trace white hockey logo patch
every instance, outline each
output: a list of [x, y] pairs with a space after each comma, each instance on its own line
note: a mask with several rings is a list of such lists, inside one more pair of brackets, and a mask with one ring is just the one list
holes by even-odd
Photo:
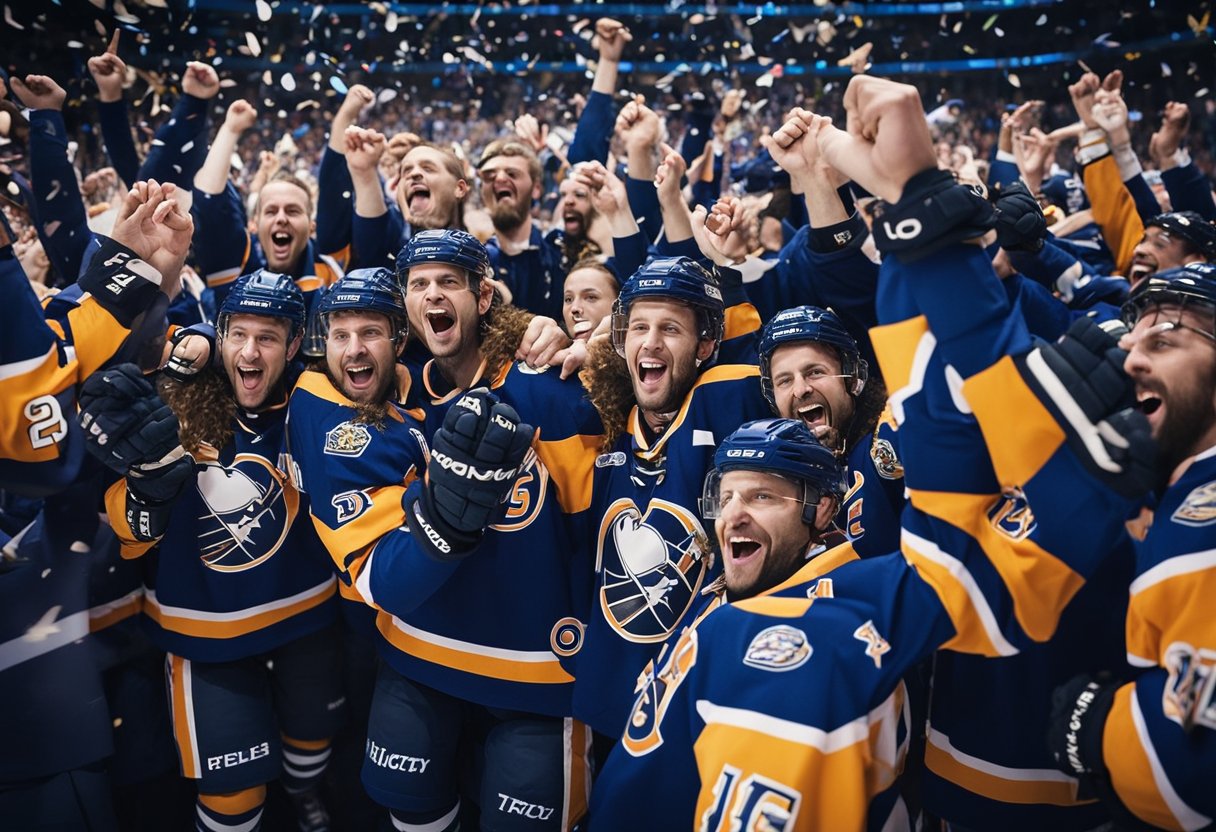
[[371, 440], [371, 435], [366, 426], [355, 422], [347, 421], [336, 426], [326, 433], [324, 454], [353, 457], [357, 457], [361, 455]]
[[1216, 482], [1211, 482], [1200, 486], [1191, 491], [1172, 516], [1172, 521], [1191, 526], [1204, 526], [1216, 521]]
[[253, 454], [239, 454], [229, 468], [213, 462], [203, 463], [196, 478], [196, 486], [205, 508], [198, 520], [201, 559], [211, 569], [224, 572], [242, 571], [257, 566], [277, 552], [287, 537], [297, 513], [299, 495], [286, 481], [285, 477], [264, 459]]
[[744, 664], [758, 669], [779, 672], [789, 671], [802, 665], [809, 659], [813, 651], [805, 633], [801, 629], [788, 625], [776, 625], [763, 630], [754, 637], [745, 652], [743, 660]]

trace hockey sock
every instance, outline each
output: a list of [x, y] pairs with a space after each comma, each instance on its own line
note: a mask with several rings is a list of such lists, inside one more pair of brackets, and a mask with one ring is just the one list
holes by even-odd
[[391, 809], [390, 813], [393, 829], [399, 832], [459, 832], [459, 800], [451, 810], [438, 817], [433, 813], [411, 813]]
[[261, 817], [266, 795], [265, 784], [253, 788], [225, 794], [199, 794], [197, 804], [196, 831], [201, 832], [258, 832], [261, 828]]
[[290, 794], [302, 792], [318, 785], [327, 765], [331, 752], [331, 740], [301, 740], [282, 735], [282, 748], [283, 770], [281, 781], [286, 791]]

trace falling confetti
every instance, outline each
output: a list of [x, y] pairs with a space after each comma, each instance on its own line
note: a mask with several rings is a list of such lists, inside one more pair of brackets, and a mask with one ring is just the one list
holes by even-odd
[[263, 22], [267, 22], [271, 20], [273, 12], [271, 7], [267, 0], [256, 0], [256, 9], [258, 19]]
[[294, 75], [289, 72], [282, 74], [280, 80], [280, 84], [286, 91], [291, 92], [296, 89], [296, 81]]
[[344, 81], [339, 77], [335, 75], [330, 77], [329, 82], [331, 88], [339, 94], [344, 95], [348, 92], [348, 88]]
[[256, 35], [252, 32], [247, 31], [245, 34], [246, 44], [253, 57], [258, 57], [261, 53], [261, 45]]

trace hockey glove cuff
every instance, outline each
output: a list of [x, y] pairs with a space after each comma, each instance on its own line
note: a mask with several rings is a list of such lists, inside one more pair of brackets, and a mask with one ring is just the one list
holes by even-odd
[[977, 188], [957, 184], [950, 172], [934, 168], [925, 170], [909, 179], [899, 200], [896, 204], [879, 203], [872, 225], [872, 231], [879, 251], [884, 255], [894, 256], [902, 262], [912, 262], [953, 243], [981, 237], [995, 226], [995, 209]]

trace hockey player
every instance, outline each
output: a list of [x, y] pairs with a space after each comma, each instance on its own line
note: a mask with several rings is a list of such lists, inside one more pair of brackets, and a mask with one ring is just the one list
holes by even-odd
[[[203, 164], [194, 179], [194, 208], [199, 219], [195, 247], [200, 273], [215, 292], [217, 304], [221, 304], [234, 279], [264, 266], [272, 272], [291, 275], [304, 294], [309, 311], [315, 307], [317, 290], [332, 283], [343, 273], [350, 248], [335, 252], [320, 252], [315, 240], [316, 227], [312, 195], [302, 181], [286, 173], [275, 175], [259, 191], [254, 212], [255, 235], [246, 230], [245, 210], [233, 185], [228, 182], [229, 163], [241, 135], [252, 126], [258, 115], [248, 102], [240, 100], [231, 103]], [[314, 332], [305, 346], [305, 354], [320, 354], [321, 345]]]
[[[514, 351], [529, 317], [495, 303], [485, 248], [466, 231], [428, 230], [416, 233], [397, 258], [410, 328], [434, 357], [413, 381], [432, 439], [427, 477], [432, 492], [420, 516], [414, 495], [426, 492], [421, 481], [405, 489], [409, 527], [425, 537], [426, 555], [406, 570], [401, 563], [400, 508], [390, 515], [381, 494], [392, 487], [401, 492], [411, 462], [405, 452], [392, 453], [392, 442], [420, 444], [387, 418], [383, 435], [363, 425], [345, 429], [367, 483], [327, 498], [312, 490], [321, 518], [331, 497], [339, 512], [367, 511], [343, 525], [329, 518], [349, 563], [360, 569], [353, 581], [365, 598], [383, 609], [376, 624], [391, 649], [379, 673], [363, 773], [364, 785], [404, 829], [454, 829], [460, 821], [462, 796], [473, 798], [485, 829], [568, 829], [584, 814], [588, 783], [585, 729], [570, 719], [572, 678], [562, 663], [582, 646], [582, 599], [589, 594], [589, 554], [577, 545], [589, 500], [593, 455], [600, 441], [598, 420], [576, 383], [513, 361]], [[515, 447], [490, 407], [494, 399], [476, 387], [488, 387], [502, 410], [540, 428], [521, 470], [457, 454], [489, 429], [487, 450]], [[475, 748], [477, 782], [462, 781], [460, 748]], [[330, 371], [343, 383], [361, 364], [334, 367], [332, 345]], [[330, 341], [344, 319], [330, 316]], [[507, 503], [481, 497], [494, 489]], [[480, 524], [456, 523], [466, 514]], [[342, 420], [336, 408], [327, 420]]]
[[[77, 388], [92, 373], [112, 360], [134, 360], [141, 347], [164, 334], [160, 315], [178, 289], [180, 270], [190, 244], [193, 225], [189, 215], [176, 205], [174, 187], [153, 181], [136, 183], [124, 200], [110, 239], [102, 236], [98, 253], [77, 283], [39, 305], [13, 252], [11, 233], [6, 221], [0, 221], [0, 290], [7, 301], [0, 310], [0, 408], [0, 486], [15, 493], [41, 496], [61, 490], [74, 482], [80, 470], [84, 445], [73, 417]], [[146, 413], [111, 413], [110, 428], [124, 429]]]
[[716, 444], [743, 422], [766, 414], [755, 365], [714, 364], [724, 327], [723, 299], [715, 278], [687, 257], [651, 260], [626, 283], [614, 307], [612, 325], [613, 356], [601, 351], [584, 373], [590, 397], [600, 408], [612, 441], [595, 461], [594, 543], [596, 579], [586, 646], [579, 657], [574, 713], [603, 735], [618, 736], [629, 706], [635, 673], [644, 667], [693, 606], [700, 591], [721, 573], [695, 508]]
[[[824, 146], [833, 164], [890, 202], [877, 224], [884, 260], [875, 345], [897, 403], [911, 506], [903, 515], [903, 555], [840, 563], [825, 580], [777, 588], [773, 596], [721, 606], [674, 646], [652, 683], [646, 679], [615, 760], [637, 755], [638, 765], [616, 797], [597, 795], [591, 826], [614, 829], [643, 826], [635, 807], [653, 807], [646, 790], [665, 787], [677, 769], [702, 766], [698, 799], [670, 800], [670, 827], [725, 829], [766, 822], [789, 829], [858, 829], [899, 819], [866, 814], [876, 787], [890, 776], [899, 680], [908, 667], [939, 648], [996, 656], [1016, 654], [1021, 644], [1050, 637], [1061, 610], [1119, 535], [1124, 515], [1146, 484], [1147, 426], [1126, 404], [1127, 382], [1118, 376], [1112, 339], [1093, 325], [1082, 324], [1061, 344], [1033, 349], [981, 247], [958, 245], [992, 227], [992, 207], [937, 171], [915, 89], [868, 77], [853, 79], [845, 98], [851, 133], [830, 133]], [[801, 704], [797, 719], [767, 713], [790, 698]], [[784, 780], [767, 770], [776, 761], [796, 761]], [[730, 699], [742, 690], [755, 694], [743, 707]], [[910, 361], [920, 343], [923, 361]]]
[[308, 504], [278, 467], [282, 452], [290, 362], [300, 347], [305, 317], [304, 297], [290, 277], [259, 271], [238, 280], [220, 308], [218, 346], [222, 374], [207, 370], [188, 387], [163, 389], [173, 408], [161, 402], [132, 364], [91, 377], [82, 392], [82, 423], [87, 427], [125, 404], [152, 401], [160, 417], [123, 436], [89, 432], [90, 450], [125, 476], [107, 491], [107, 509], [124, 557], [145, 559], [145, 622], [153, 642], [167, 653], [166, 672], [182, 775], [198, 781], [197, 824], [202, 831], [258, 828], [268, 782], [280, 777], [305, 828], [324, 829], [328, 819], [315, 791], [328, 761], [330, 739], [343, 720], [334, 576], [319, 540], [306, 520]]
[[[638, 698], [621, 739], [596, 782], [590, 818], [592, 830], [628, 828], [639, 823], [638, 807], [648, 807], [647, 828], [763, 829], [762, 819], [778, 829], [845, 828], [856, 809], [873, 814], [872, 828], [907, 828], [907, 812], [893, 786], [904, 761], [910, 727], [902, 685], [867, 716], [869, 736], [850, 731], [855, 754], [869, 754], [872, 774], [857, 808], [858, 795], [839, 781], [807, 741], [809, 701], [823, 699], [841, 711], [857, 688], [814, 683], [807, 665], [815, 646], [836, 635], [839, 625], [830, 619], [812, 631], [798, 617], [813, 600], [852, 597], [856, 588], [849, 581], [837, 592], [833, 570], [858, 558], [847, 545], [824, 551], [823, 542], [845, 489], [842, 464], [799, 420], [773, 419], [747, 423], [724, 440], [715, 453], [715, 467], [707, 477], [700, 509], [715, 522], [715, 535], [724, 563], [723, 590], [700, 617], [664, 648], [664, 653], [641, 674]], [[726, 601], [759, 613], [769, 625], [749, 643], [720, 638], [717, 625]], [[838, 789], [838, 806], [814, 806], [813, 793]], [[765, 597], [787, 585], [799, 588], [791, 597]], [[763, 735], [769, 731], [789, 732], [780, 743]], [[807, 825], [808, 818], [831, 819], [833, 824]], [[874, 629], [874, 646], [880, 650], [881, 638]]]
[[778, 313], [765, 325], [760, 338], [759, 359], [762, 389], [775, 414], [784, 418], [802, 420], [820, 441], [846, 461], [848, 489], [836, 521], [861, 556], [885, 554], [898, 548], [898, 518], [903, 506], [902, 468], [895, 450], [895, 434], [890, 419], [880, 420], [886, 392], [880, 380], [870, 380], [867, 363], [859, 354], [856, 342], [833, 311], [805, 305]]
[[1130, 663], [1144, 670], [1130, 683], [1080, 676], [1057, 690], [1050, 743], [1060, 769], [1078, 778], [1084, 790], [1108, 806], [1120, 827], [1192, 830], [1207, 827], [1216, 816], [1216, 802], [1208, 776], [1216, 764], [1216, 630], [1204, 599], [1216, 573], [1213, 561], [1212, 504], [1216, 433], [1216, 267], [1198, 264], [1160, 272], [1139, 282], [1123, 311], [1132, 331], [1123, 341], [1129, 352], [1124, 366], [1135, 382], [1136, 397], [1157, 441], [1157, 501], [1147, 536], [1138, 546], [1127, 621], [1127, 653]]

